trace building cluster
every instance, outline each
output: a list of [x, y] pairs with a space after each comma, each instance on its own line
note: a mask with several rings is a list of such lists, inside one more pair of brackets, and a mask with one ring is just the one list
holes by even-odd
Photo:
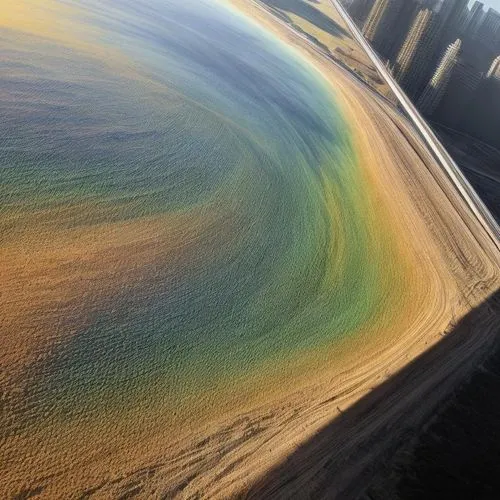
[[434, 121], [477, 137], [500, 147], [500, 36], [500, 13], [493, 9], [486, 10], [482, 2], [476, 0], [470, 8], [468, 0], [343, 0], [348, 11], [408, 95], [415, 101], [421, 112]]

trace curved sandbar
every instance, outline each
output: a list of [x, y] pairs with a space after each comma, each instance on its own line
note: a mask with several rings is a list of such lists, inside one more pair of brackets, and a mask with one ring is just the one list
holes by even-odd
[[[56, 104], [69, 106], [70, 114], [47, 130], [51, 147], [46, 150], [37, 142], [43, 129], [29, 127], [32, 114], [18, 116], [17, 103], [10, 99], [17, 137], [34, 141], [37, 166], [43, 153], [51, 175], [29, 168], [6, 186], [12, 201], [2, 221], [7, 238], [2, 250], [6, 323], [4, 358], [8, 411], [1, 450], [5, 494], [38, 489], [52, 497], [88, 492], [104, 497], [126, 494], [226, 496], [245, 489], [346, 408], [441, 338], [440, 334], [498, 286], [497, 257], [404, 120], [346, 74], [258, 10], [245, 4], [245, 10], [295, 48], [291, 50], [240, 15], [233, 17], [220, 5], [193, 17], [189, 1], [180, 13], [175, 2], [151, 3], [152, 13], [135, 25], [136, 11], [117, 12], [108, 4], [110, 23], [91, 23], [100, 14], [88, 8], [92, 38], [84, 22], [76, 38], [64, 30], [40, 48], [36, 33], [12, 35], [12, 79], [35, 80], [28, 70], [15, 74], [19, 47], [44, 69], [59, 94]], [[205, 21], [202, 44], [190, 31], [165, 36], [164, 29], [175, 13], [184, 29]], [[77, 52], [84, 62], [65, 83], [59, 63], [69, 64]], [[28, 113], [43, 113], [55, 103], [45, 94]], [[344, 454], [357, 443], [356, 434], [342, 437]], [[207, 18], [223, 33], [227, 40], [214, 39]], [[67, 175], [67, 164], [82, 168], [82, 176]], [[82, 12], [66, 14], [77, 24]]]

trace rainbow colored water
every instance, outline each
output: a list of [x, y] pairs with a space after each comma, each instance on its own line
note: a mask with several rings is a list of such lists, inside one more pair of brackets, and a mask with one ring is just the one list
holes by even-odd
[[230, 413], [232, 395], [252, 393], [249, 384], [264, 373], [278, 373], [294, 387], [294, 360], [315, 352], [323, 352], [381, 318], [380, 308], [397, 308], [401, 292], [396, 250], [377, 235], [375, 215], [369, 211], [370, 187], [365, 183], [347, 121], [331, 89], [316, 69], [280, 40], [222, 2], [204, 0], [34, 1], [10, 5], [0, 27], [0, 164], [1, 230], [4, 357], [6, 408], [1, 426], [4, 442], [48, 428], [92, 425], [105, 417], [109, 430], [128, 413], [141, 416], [141, 427], [151, 434], [157, 426], [179, 427], [194, 406], [205, 420], [224, 393]]

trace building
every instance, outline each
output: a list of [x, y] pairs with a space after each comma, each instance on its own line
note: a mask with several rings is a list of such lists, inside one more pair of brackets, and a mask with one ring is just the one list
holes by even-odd
[[463, 18], [464, 14], [468, 11], [467, 7], [469, 0], [441, 0], [439, 9], [439, 13], [442, 17], [444, 22], [448, 29], [455, 29], [457, 25]]
[[489, 46], [495, 49], [498, 49], [500, 44], [500, 13], [492, 8], [490, 8], [486, 14], [482, 23], [478, 31], [478, 38], [484, 45]]
[[439, 23], [437, 17], [431, 9], [427, 8], [419, 11], [403, 44], [399, 52], [394, 65], [394, 75], [400, 84], [410, 97], [417, 95], [426, 79], [428, 75], [439, 34]]
[[367, 18], [363, 28], [363, 34], [377, 52], [384, 58], [389, 58], [394, 43], [393, 34], [394, 26], [396, 26], [401, 9], [405, 0], [376, 0]]
[[357, 27], [362, 27], [365, 23], [367, 19], [370, 12], [374, 5], [374, 0], [353, 0], [348, 9], [350, 15], [355, 22], [359, 26]]
[[486, 75], [487, 78], [493, 78], [499, 80], [500, 80], [500, 54], [492, 63], [489, 70]]
[[440, 102], [433, 116], [433, 118], [453, 129], [462, 128], [466, 123], [467, 117], [471, 111], [471, 106], [476, 93], [483, 79], [483, 74], [477, 67], [466, 60], [459, 58], [451, 74], [451, 77]]
[[392, 37], [393, 42], [387, 57], [392, 60], [395, 60], [405, 40], [418, 12], [422, 9], [422, 0], [405, 0], [399, 12], [397, 23], [393, 28]]
[[457, 20], [455, 24], [454, 33], [458, 35], [459, 36], [463, 36], [465, 33], [470, 22], [471, 18], [471, 12], [468, 8], [465, 8], [461, 15]]
[[483, 9], [484, 5], [482, 2], [476, 1], [473, 6], [470, 12], [470, 18], [465, 32], [468, 37], [472, 38], [476, 38], [478, 34], [485, 17], [485, 14]]
[[452, 40], [455, 40], [458, 35], [462, 32], [469, 14], [468, 6], [469, 0], [440, 0], [440, 4], [437, 10], [442, 20], [444, 28], [442, 32], [441, 39], [442, 46], [446, 47]]
[[424, 90], [417, 103], [417, 106], [423, 114], [430, 115], [434, 112], [443, 97], [458, 59], [462, 42], [458, 38], [454, 43], [449, 46], [444, 55], [434, 74]]
[[481, 83], [480, 87], [475, 94], [475, 98], [470, 107], [470, 111], [467, 115], [467, 119], [462, 123], [461, 130], [468, 134], [478, 138], [496, 148], [500, 148], [500, 135], [498, 132], [500, 129], [500, 80], [493, 78], [484, 78]]
[[434, 48], [433, 52], [429, 54], [429, 70], [425, 76], [424, 81], [426, 82], [432, 77], [432, 72], [439, 64], [448, 46], [458, 38], [462, 38], [464, 29], [466, 25], [469, 13], [468, 4], [470, 0], [439, 0], [433, 4], [431, 3], [424, 3], [424, 7], [430, 7], [436, 14], [436, 21], [439, 25], [439, 30], [438, 39], [434, 42]]

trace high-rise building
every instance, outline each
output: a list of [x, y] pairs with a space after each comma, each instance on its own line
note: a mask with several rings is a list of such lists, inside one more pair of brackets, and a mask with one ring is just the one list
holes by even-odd
[[452, 73], [450, 81], [450, 87], [462, 89], [464, 94], [470, 94], [476, 91], [483, 77], [483, 73], [478, 70], [476, 66], [466, 61], [461, 61], [458, 57], [456, 66]]
[[429, 62], [428, 67], [432, 69], [425, 75], [425, 80], [429, 79], [432, 71], [439, 63], [449, 44], [456, 40], [457, 38], [461, 38], [465, 27], [469, 12], [468, 6], [469, 0], [438, 0], [436, 4], [430, 7], [436, 13], [437, 21], [439, 25], [439, 33], [438, 38], [435, 43], [433, 52], [429, 54]]
[[449, 46], [429, 83], [424, 90], [417, 103], [417, 107], [426, 115], [430, 115], [435, 111], [443, 96], [457, 62], [461, 47], [461, 40], [457, 39], [454, 43]]
[[467, 7], [462, 13], [462, 15], [458, 18], [456, 23], [455, 26], [454, 33], [459, 34], [457, 35], [463, 36], [468, 26], [471, 19], [471, 12]]
[[486, 75], [487, 78], [494, 78], [498, 80], [500, 80], [500, 54], [492, 63], [489, 70]]
[[414, 20], [420, 9], [422, 9], [422, 0], [405, 0], [399, 12], [397, 22], [394, 26], [392, 32], [392, 38], [393, 42], [387, 57], [392, 60], [395, 60], [406, 38]]
[[484, 4], [476, 0], [470, 12], [470, 19], [467, 26], [466, 31], [467, 35], [472, 38], [476, 38], [481, 26], [485, 16], [484, 9], [483, 11]]
[[436, 45], [436, 49], [432, 57], [432, 67], [435, 68], [441, 60], [448, 46], [458, 38], [462, 38], [466, 27], [468, 23], [469, 12], [468, 5], [470, 0], [440, 0], [441, 4], [438, 12], [441, 25], [439, 39]]
[[447, 26], [451, 28], [455, 27], [456, 23], [462, 18], [464, 13], [467, 9], [467, 7], [469, 0], [441, 0], [440, 4], [439, 13], [442, 17]]
[[461, 129], [468, 134], [478, 138], [483, 141], [490, 144], [496, 148], [500, 148], [500, 135], [498, 132], [500, 129], [500, 80], [493, 78], [484, 78], [479, 89], [475, 94], [474, 100], [469, 108], [470, 112], [467, 114], [467, 118], [461, 125]]
[[408, 95], [415, 96], [419, 91], [429, 72], [429, 66], [432, 60], [439, 31], [439, 25], [437, 17], [432, 10], [427, 8], [419, 11], [403, 44], [398, 54], [394, 67], [394, 75]]
[[392, 36], [394, 27], [396, 25], [399, 14], [405, 0], [376, 0], [367, 18], [363, 28], [363, 33], [367, 39], [372, 45], [375, 50], [382, 56], [386, 58], [390, 57], [390, 54], [394, 41]]
[[363, 26], [366, 21], [369, 14], [374, 5], [374, 0], [353, 0], [348, 9], [350, 15], [358, 26]]
[[461, 56], [458, 58], [457, 63], [452, 71], [450, 79], [446, 87], [442, 98], [433, 115], [434, 119], [452, 128], [461, 128], [466, 123], [467, 117], [471, 112], [471, 106], [477, 90], [483, 78], [483, 73], [475, 66]]
[[496, 49], [500, 43], [500, 13], [492, 8], [490, 8], [486, 14], [478, 32], [478, 39], [484, 44], [491, 47]]

